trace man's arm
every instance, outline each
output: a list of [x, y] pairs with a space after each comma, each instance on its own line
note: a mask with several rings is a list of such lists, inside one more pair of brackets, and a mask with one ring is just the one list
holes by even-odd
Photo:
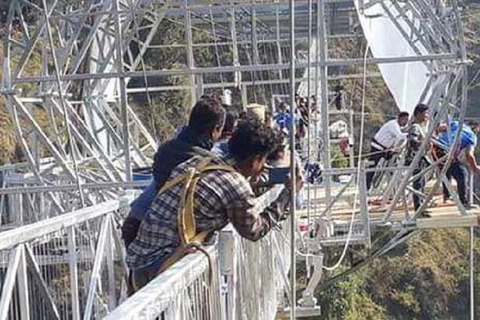
[[265, 236], [268, 232], [277, 222], [285, 219], [288, 212], [289, 196], [290, 192], [287, 190], [283, 190], [279, 197], [266, 208], [262, 212], [259, 208], [259, 204], [252, 191], [251, 188], [243, 188], [243, 192], [237, 192], [235, 201], [229, 201], [227, 205], [227, 213], [229, 220], [242, 237], [246, 238], [252, 241], [256, 241]]
[[470, 168], [471, 171], [475, 174], [480, 175], [480, 170], [478, 167], [474, 153], [474, 147], [473, 146], [465, 148], [465, 158], [467, 163]]

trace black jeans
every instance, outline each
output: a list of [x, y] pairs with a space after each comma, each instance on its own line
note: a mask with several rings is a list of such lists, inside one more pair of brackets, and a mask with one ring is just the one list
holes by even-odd
[[[423, 194], [426, 183], [426, 180], [425, 175], [422, 175], [413, 181], [413, 189]], [[418, 210], [423, 203], [423, 199], [418, 195], [414, 193], [413, 195], [413, 199], [415, 211]], [[421, 161], [421, 163], [413, 172], [414, 176], [418, 174], [424, 169], [424, 166]]]
[[[425, 174], [423, 174], [413, 181], [413, 189], [423, 194], [424, 194], [425, 184], [426, 186], [426, 181]], [[413, 172], [413, 176], [417, 175], [418, 174], [428, 167], [429, 164], [428, 159], [427, 161], [425, 157], [422, 157], [419, 163]], [[413, 195], [413, 199], [414, 205], [415, 210], [418, 210], [421, 205], [423, 204], [423, 200], [422, 197], [414, 193]], [[411, 159], [413, 159], [413, 157], [407, 157], [406, 164], [409, 165], [411, 164]]]
[[[392, 156], [391, 152], [378, 149], [372, 146], [370, 152], [369, 158], [368, 158], [371, 163], [369, 167], [370, 168], [375, 168], [378, 164], [381, 159], [384, 158], [388, 161]], [[373, 172], [367, 172], [366, 175], [366, 187], [367, 191], [370, 189], [375, 172], [371, 171]]]
[[[467, 195], [467, 175], [468, 175], [466, 166], [462, 164], [457, 161], [453, 161], [450, 165], [446, 173], [447, 179], [451, 180], [452, 176], [454, 178], [457, 184], [457, 188], [459, 199], [462, 204], [466, 205], [468, 204]], [[444, 199], [448, 199], [450, 197], [450, 193], [445, 184], [443, 184], [443, 193]]]

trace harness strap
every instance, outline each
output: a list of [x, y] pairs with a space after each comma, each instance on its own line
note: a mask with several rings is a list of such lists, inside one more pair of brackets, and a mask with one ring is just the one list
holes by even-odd
[[204, 230], [198, 233], [196, 229], [196, 224], [194, 212], [195, 196], [195, 188], [203, 173], [218, 170], [229, 172], [236, 171], [232, 166], [224, 165], [210, 164], [212, 158], [206, 158], [198, 164], [195, 168], [191, 168], [185, 173], [176, 177], [165, 184], [158, 193], [160, 194], [166, 192], [180, 183], [184, 183], [184, 190], [180, 200], [178, 211], [178, 230], [181, 243], [172, 256], [169, 257], [160, 267], [156, 275], [158, 275], [174, 264], [194, 249], [204, 253], [208, 256], [209, 270], [209, 277], [211, 282], [212, 269], [211, 271], [212, 262], [211, 258], [202, 246], [209, 234], [211, 230]]

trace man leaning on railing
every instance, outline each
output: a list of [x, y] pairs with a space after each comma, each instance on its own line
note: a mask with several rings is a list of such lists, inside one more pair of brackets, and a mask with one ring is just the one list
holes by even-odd
[[185, 162], [174, 169], [170, 178], [160, 191], [139, 228], [137, 236], [127, 249], [127, 264], [132, 271], [133, 289], [138, 290], [193, 249], [202, 249], [201, 245], [213, 231], [220, 230], [230, 222], [240, 235], [254, 242], [266, 235], [273, 226], [286, 218], [290, 195], [288, 186], [266, 209], [259, 211], [249, 179], [258, 175], [263, 169], [268, 155], [277, 148], [277, 140], [272, 129], [255, 119], [250, 119], [241, 123], [229, 141], [229, 155], [221, 158], [213, 158], [195, 157]]
[[214, 156], [210, 151], [221, 135], [225, 120], [225, 110], [220, 101], [214, 97], [205, 96], [196, 103], [191, 112], [189, 118], [188, 125], [182, 128], [180, 133], [174, 138], [159, 146], [158, 150], [155, 155], [155, 159], [153, 167], [153, 172], [154, 180], [131, 205], [131, 209], [122, 226], [122, 235], [126, 248], [131, 243], [136, 236], [140, 223], [144, 218], [154, 199], [156, 194], [168, 179], [173, 169], [178, 165], [195, 156]]

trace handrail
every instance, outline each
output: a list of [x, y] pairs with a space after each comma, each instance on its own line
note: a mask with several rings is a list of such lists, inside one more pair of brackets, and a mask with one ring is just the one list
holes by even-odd
[[[0, 262], [6, 267], [5, 283], [10, 284], [2, 287], [0, 299], [0, 320], [18, 318], [17, 311], [22, 311], [21, 318], [61, 319], [68, 316], [59, 312], [71, 309], [72, 319], [88, 319], [101, 317], [117, 306], [125, 285], [126, 268], [123, 261], [121, 244], [115, 224], [116, 211], [126, 209], [133, 198], [133, 192], [123, 197], [67, 213], [0, 233]], [[55, 287], [54, 282], [60, 278], [69, 284], [68, 290], [71, 294], [71, 299], [65, 299], [62, 294], [66, 288]], [[88, 286], [81, 295], [80, 276], [85, 280], [88, 276]], [[38, 291], [34, 294], [30, 294], [29, 281], [36, 284]], [[41, 266], [46, 266], [58, 272], [48, 273], [41, 273]], [[14, 282], [20, 283], [16, 292], [14, 288]], [[68, 262], [69, 268], [64, 267]]]
[[[280, 239], [275, 239], [278, 235], [272, 230], [266, 237], [255, 243], [244, 239], [230, 225], [220, 231], [216, 246], [211, 246], [207, 248], [212, 264], [211, 270], [206, 256], [200, 253], [188, 255], [179, 261], [132, 296], [105, 318], [106, 320], [152, 319], [163, 316], [168, 320], [170, 313], [175, 314], [175, 319], [192, 319], [184, 313], [188, 310], [202, 309], [206, 307], [211, 319], [274, 319], [276, 313], [278, 300], [278, 290], [282, 290], [285, 284], [285, 275], [290, 263], [282, 256], [286, 253], [279, 247]], [[277, 185], [257, 198], [257, 210], [262, 210], [275, 200], [283, 189], [283, 185]], [[192, 293], [190, 289], [196, 286], [191, 284], [199, 284], [209, 290]], [[205, 306], [204, 299], [210, 299], [209, 305]], [[279, 232], [289, 232], [287, 228]], [[217, 308], [220, 301], [222, 308]], [[181, 316], [175, 313], [180, 312]]]
[[[162, 312], [177, 297], [176, 294], [189, 287], [193, 282], [204, 274], [209, 272], [209, 265], [207, 256], [203, 253], [198, 252], [186, 256], [164, 272], [158, 276], [128, 299], [105, 318], [105, 320], [117, 320], [121, 319], [126, 320], [148, 319], [158, 317], [158, 312]], [[206, 250], [211, 258], [216, 258], [215, 246], [209, 246]], [[157, 314], [152, 313], [156, 310]]]
[[116, 200], [112, 200], [96, 205], [77, 210], [55, 217], [6, 231], [0, 233], [0, 250], [8, 249], [14, 246], [60, 230], [104, 215], [110, 212], [126, 207], [130, 201], [132, 197], [126, 196]]

